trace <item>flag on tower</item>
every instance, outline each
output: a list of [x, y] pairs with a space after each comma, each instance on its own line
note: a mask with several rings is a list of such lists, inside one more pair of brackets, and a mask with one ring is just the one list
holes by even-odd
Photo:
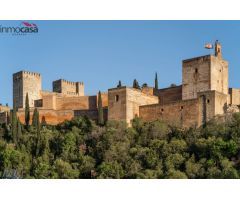
[[213, 49], [213, 45], [209, 43], [207, 45], [206, 43], [204, 47], [207, 49]]

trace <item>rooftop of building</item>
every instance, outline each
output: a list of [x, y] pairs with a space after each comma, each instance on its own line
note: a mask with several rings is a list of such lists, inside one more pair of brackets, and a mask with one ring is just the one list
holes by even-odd
[[71, 81], [64, 79], [60, 79], [53, 81], [53, 83], [58, 82], [64, 82], [68, 84], [74, 84], [79, 83], [83, 85], [85, 83], [81, 82], [77, 82]]
[[26, 74], [38, 76], [41, 76], [41, 74], [36, 72], [33, 72], [22, 70], [21, 71], [14, 73], [13, 76], [20, 74]]

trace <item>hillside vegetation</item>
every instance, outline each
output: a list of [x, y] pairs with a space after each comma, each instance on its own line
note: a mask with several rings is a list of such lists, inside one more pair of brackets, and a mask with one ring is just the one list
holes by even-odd
[[182, 129], [175, 127], [171, 127], [160, 121], [145, 123], [138, 118], [134, 119], [131, 128], [127, 128], [126, 124], [121, 122], [109, 121], [106, 125], [98, 126], [92, 121], [85, 117], [74, 119], [55, 126], [49, 126], [44, 123], [40, 125], [35, 121], [32, 125], [23, 125], [18, 121], [15, 127], [11, 125], [2, 125], [0, 129], [0, 177], [5, 178], [68, 178], [72, 179], [79, 178], [155, 178], [159, 179], [166, 178], [240, 178], [240, 114], [234, 114], [231, 121], [224, 123], [217, 123], [212, 121], [203, 127], [196, 129]]

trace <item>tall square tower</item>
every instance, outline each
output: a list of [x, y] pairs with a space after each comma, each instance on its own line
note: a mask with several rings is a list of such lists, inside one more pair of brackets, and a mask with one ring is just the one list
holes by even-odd
[[53, 92], [61, 93], [68, 96], [84, 96], [84, 83], [82, 82], [75, 82], [69, 81], [62, 79], [58, 79], [60, 80], [53, 81], [52, 85], [53, 87]]
[[34, 107], [34, 101], [40, 99], [41, 99], [41, 92], [42, 88], [41, 75], [38, 73], [23, 71], [21, 71], [14, 74], [13, 75], [13, 103], [15, 104], [16, 108], [25, 108], [25, 107], [26, 94], [28, 93], [29, 101], [29, 105], [30, 107]]
[[197, 98], [197, 93], [199, 92], [210, 91], [214, 90], [227, 95], [228, 93], [228, 62], [223, 59], [222, 56], [221, 46], [217, 41], [215, 44], [215, 55], [208, 55], [194, 58], [185, 60], [183, 60], [182, 67], [182, 99], [184, 100]]

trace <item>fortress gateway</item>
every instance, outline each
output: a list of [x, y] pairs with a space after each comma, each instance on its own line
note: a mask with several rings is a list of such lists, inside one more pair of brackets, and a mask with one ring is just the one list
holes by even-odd
[[[129, 87], [120, 87], [109, 89], [107, 93], [102, 93], [102, 102], [104, 110], [104, 116], [105, 120], [123, 120], [130, 124], [132, 119], [137, 116], [146, 121], [161, 120], [185, 127], [199, 126], [218, 115], [222, 115], [228, 112], [239, 112], [240, 98], [240, 89], [229, 88], [228, 83], [228, 62], [222, 58], [222, 51], [220, 43], [215, 42], [215, 55], [207, 55], [185, 60], [182, 61], [182, 85], [178, 86], [161, 89], [155, 89], [151, 87], [143, 87], [142, 90]], [[17, 73], [13, 74], [13, 99], [15, 104], [18, 109], [18, 115], [21, 121], [24, 122], [24, 111], [26, 94], [28, 93], [30, 106], [32, 115], [34, 107], [38, 108], [40, 116], [40, 121], [43, 117], [48, 124], [57, 124], [65, 120], [69, 120], [77, 116], [87, 116], [91, 119], [96, 120], [98, 116], [97, 100], [99, 96], [84, 96], [84, 84], [81, 82], [72, 82], [61, 79], [53, 82], [53, 88], [52, 92], [42, 90], [41, 75], [36, 73], [22, 71]], [[6, 111], [1, 112], [1, 120], [3, 115]]]

